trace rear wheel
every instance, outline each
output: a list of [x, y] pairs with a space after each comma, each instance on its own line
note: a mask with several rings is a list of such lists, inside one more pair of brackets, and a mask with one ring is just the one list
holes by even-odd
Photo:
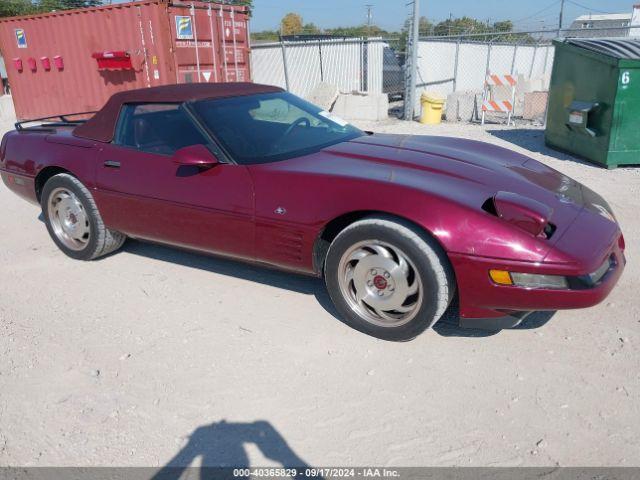
[[112, 252], [121, 247], [127, 237], [119, 232], [111, 230], [105, 227], [94, 200], [87, 188], [76, 178], [68, 174], [59, 174], [50, 178], [43, 187], [41, 198], [42, 211], [49, 234], [58, 247], [67, 255], [75, 259], [84, 260], [91, 260]]
[[435, 323], [442, 315], [450, 303], [455, 290], [455, 280], [448, 260], [442, 248], [432, 239], [409, 223], [386, 217], [370, 217], [354, 223], [338, 234], [330, 246], [325, 263], [325, 281], [330, 295], [337, 309], [347, 324], [363, 332], [382, 339], [399, 341], [411, 339]]

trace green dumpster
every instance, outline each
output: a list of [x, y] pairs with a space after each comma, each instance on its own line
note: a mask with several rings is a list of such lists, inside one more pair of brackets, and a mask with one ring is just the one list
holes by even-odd
[[620, 165], [640, 164], [640, 39], [576, 39], [554, 40], [555, 56], [550, 86], [545, 141], [548, 146], [577, 155], [608, 168], [614, 168]]

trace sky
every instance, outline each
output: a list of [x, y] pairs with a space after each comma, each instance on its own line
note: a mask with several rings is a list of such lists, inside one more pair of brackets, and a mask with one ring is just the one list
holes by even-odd
[[[252, 31], [276, 29], [281, 18], [288, 12], [295, 12], [302, 16], [305, 23], [312, 22], [322, 28], [359, 25], [366, 22], [366, 4], [372, 4], [373, 23], [389, 31], [400, 29], [410, 11], [409, 0], [254, 0], [254, 12], [251, 24]], [[560, 0], [541, 0], [537, 1], [515, 0], [421, 0], [421, 15], [436, 21], [445, 20], [451, 13], [454, 17], [469, 16], [484, 20], [490, 19], [491, 23], [501, 20], [512, 20], [518, 30], [532, 30], [557, 27], [560, 4]], [[590, 13], [631, 13], [634, 0], [565, 0], [564, 26], [568, 27], [573, 19], [580, 15]]]

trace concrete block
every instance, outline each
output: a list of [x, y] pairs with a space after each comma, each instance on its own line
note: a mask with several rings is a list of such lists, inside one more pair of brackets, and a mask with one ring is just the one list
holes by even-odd
[[389, 106], [387, 94], [369, 94], [354, 93], [350, 94], [340, 94], [337, 99], [331, 111], [338, 116], [346, 120], [380, 121], [388, 118], [388, 112]]
[[535, 92], [529, 92], [524, 94], [524, 109], [523, 118], [527, 120], [543, 120], [546, 110], [548, 96], [548, 92], [544, 91], [537, 91]]
[[320, 81], [306, 97], [306, 100], [328, 111], [330, 110], [338, 97], [339, 93], [339, 88], [335, 85]]
[[0, 98], [0, 121], [15, 121], [16, 116], [12, 96], [10, 95], [2, 95]]
[[461, 92], [456, 92], [448, 95], [445, 107], [445, 117], [448, 122], [468, 122], [477, 120], [482, 98], [482, 92], [466, 91]]

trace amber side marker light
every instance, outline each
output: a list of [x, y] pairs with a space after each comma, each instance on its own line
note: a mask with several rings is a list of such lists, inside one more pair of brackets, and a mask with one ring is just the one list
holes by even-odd
[[491, 269], [489, 272], [490, 277], [494, 283], [501, 285], [514, 285], [512, 280], [509, 272], [503, 270]]

